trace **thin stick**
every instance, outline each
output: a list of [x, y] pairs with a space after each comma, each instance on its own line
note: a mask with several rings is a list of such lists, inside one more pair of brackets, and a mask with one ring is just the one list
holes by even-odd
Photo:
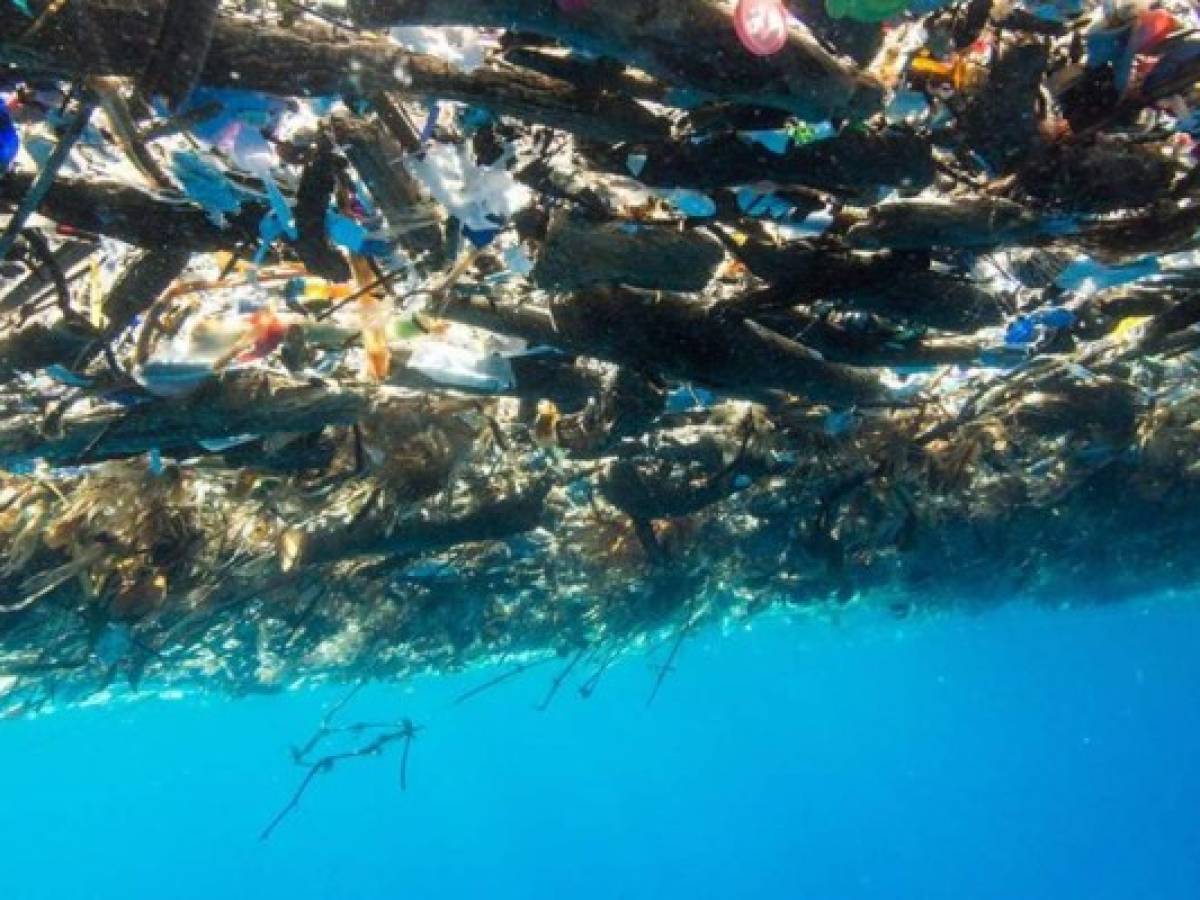
[[548, 661], [548, 659], [543, 659], [528, 663], [519, 663], [513, 668], [458, 696], [451, 705], [457, 706], [478, 695], [508, 680]]
[[660, 667], [651, 693], [645, 706], [649, 707], [654, 701], [667, 675], [674, 670], [673, 664], [680, 650], [683, 641], [691, 627], [691, 618], [678, 630], [665, 663]]
[[329, 761], [322, 761], [320, 769], [317, 765], [312, 766], [306, 774], [303, 780], [287, 803], [276, 815], [261, 833], [259, 838], [262, 842], [268, 840], [275, 829], [297, 805], [314, 778], [321, 772], [332, 770], [333, 763]]
[[[355, 291], [315, 316], [317, 321], [323, 321], [352, 302], [373, 291], [377, 288], [387, 284], [401, 275], [406, 273], [408, 269], [398, 268], [381, 276]], [[413, 294], [422, 292], [417, 290]]]
[[401, 791], [406, 791], [407, 787], [407, 769], [410, 752], [414, 735], [411, 734], [406, 737], [402, 751], [400, 770], [400, 785]]
[[296, 808], [317, 775], [332, 771], [337, 762], [357, 758], [378, 755], [392, 743], [404, 741], [404, 748], [401, 764], [401, 788], [405, 791], [407, 783], [407, 762], [411, 743], [421, 729], [408, 719], [404, 719], [393, 731], [379, 735], [365, 745], [352, 750], [327, 755], [307, 765], [308, 770], [300, 784], [286, 803], [272, 819], [259, 835], [260, 841], [266, 841], [287, 816]]
[[323, 715], [316, 731], [300, 749], [292, 748], [293, 760], [300, 762], [315, 748], [317, 744], [332, 732], [332, 719], [354, 698], [364, 685], [365, 681], [360, 680]]
[[37, 210], [73, 147], [82, 134], [97, 106], [97, 101], [89, 96], [83, 100], [77, 113], [57, 143], [45, 165], [25, 195], [0, 239], [0, 259], [5, 259], [29, 217]]
[[586, 646], [579, 649], [562, 671], [555, 677], [546, 695], [536, 708], [539, 712], [546, 711], [564, 682], [576, 666], [583, 658], [588, 648]]
[[624, 648], [624, 644], [619, 642], [612, 652], [600, 665], [597, 669], [578, 689], [581, 697], [587, 700], [593, 694], [598, 684], [600, 679], [610, 666], [618, 659]]

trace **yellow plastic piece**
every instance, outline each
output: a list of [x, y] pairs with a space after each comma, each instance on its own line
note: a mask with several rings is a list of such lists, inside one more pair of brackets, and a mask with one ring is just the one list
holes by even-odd
[[1116, 340], [1124, 340], [1132, 338], [1141, 327], [1153, 317], [1148, 316], [1130, 316], [1120, 320], [1109, 336]]
[[933, 82], [949, 84], [957, 91], [963, 91], [978, 86], [984, 73], [983, 68], [961, 57], [957, 57], [950, 61], [939, 60], [926, 55], [917, 55], [910, 64], [909, 70], [911, 74]]

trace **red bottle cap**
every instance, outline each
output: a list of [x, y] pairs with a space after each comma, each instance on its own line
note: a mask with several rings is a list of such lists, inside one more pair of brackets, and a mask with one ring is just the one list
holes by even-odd
[[735, 29], [742, 44], [749, 52], [757, 56], [770, 56], [780, 51], [787, 42], [788, 34], [787, 12], [780, 0], [739, 0], [734, 15]]

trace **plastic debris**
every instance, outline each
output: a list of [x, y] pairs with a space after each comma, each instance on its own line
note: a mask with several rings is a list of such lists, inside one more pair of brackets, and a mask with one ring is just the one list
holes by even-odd
[[909, 0], [826, 0], [826, 11], [834, 18], [849, 18], [864, 22], [880, 22], [904, 12], [910, 5]]
[[486, 51], [481, 32], [477, 29], [458, 27], [396, 27], [389, 31], [391, 39], [410, 51], [435, 56], [463, 72], [470, 73], [481, 67], [485, 61]]
[[1107, 266], [1085, 257], [1073, 261], [1056, 276], [1055, 283], [1061, 288], [1087, 296], [1122, 285], [1132, 283], [1160, 273], [1160, 266], [1157, 258], [1149, 257], [1118, 266]]
[[7, 105], [4, 100], [0, 98], [0, 173], [7, 171], [15, 159], [20, 149], [20, 139]]
[[514, 214], [528, 204], [532, 196], [528, 188], [516, 181], [503, 165], [479, 166], [472, 160], [466, 147], [441, 144], [432, 144], [419, 153], [406, 156], [403, 162], [408, 171], [425, 185], [432, 195], [450, 211], [465, 227], [477, 233], [493, 232]]
[[757, 56], [767, 57], [776, 54], [786, 45], [788, 34], [788, 13], [781, 0], [738, 0], [737, 6], [734, 12], [734, 20], [737, 36], [747, 51]]
[[[782, 606], [826, 616], [845, 604], [936, 611], [1020, 596], [1047, 603], [1088, 579], [1107, 599], [1163, 583], [1200, 584], [1190, 517], [1200, 506], [1200, 283], [1196, 9], [1189, 3], [1020, 2], [1009, 4], [830, 0], [828, 16], [797, 24], [779, 0], [676, 5], [645, 22], [584, 0], [510, 6], [518, 21], [499, 22], [467, 3], [438, 8], [448, 27], [391, 29], [391, 4], [222, 4], [198, 85], [176, 109], [133, 92], [158, 29], [114, 29], [128, 2], [92, 19], [98, 48], [138, 50], [131, 60], [71, 56], [77, 17], [47, 15], [33, 34], [19, 6], [8, 7], [23, 50], [6, 69], [0, 131], [7, 246], [0, 282], [0, 686], [36, 706], [52, 673], [55, 698], [107, 697], [129, 685], [273, 691], [324, 678], [386, 677], [526, 653], [602, 668], [625, 649]], [[167, 178], [151, 187], [143, 170], [157, 162]]]
[[420, 342], [406, 363], [408, 368], [421, 373], [441, 384], [468, 388], [490, 393], [497, 393], [512, 388], [515, 383], [512, 367], [506, 358], [494, 353], [482, 353], [443, 342], [432, 340]]
[[171, 173], [182, 186], [188, 197], [203, 207], [215, 225], [225, 227], [228, 216], [237, 213], [248, 197], [246, 193], [238, 190], [215, 163], [196, 151], [175, 150], [171, 158]]

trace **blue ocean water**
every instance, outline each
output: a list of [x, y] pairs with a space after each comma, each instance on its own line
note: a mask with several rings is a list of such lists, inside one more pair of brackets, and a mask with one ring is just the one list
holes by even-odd
[[397, 754], [354, 761], [318, 778], [298, 809], [266, 844], [256, 836], [303, 774], [287, 758], [341, 691], [326, 690], [232, 701], [185, 699], [69, 711], [0, 727], [0, 897], [11, 898], [453, 898], [1054, 898], [1192, 900], [1200, 888], [1200, 605], [1179, 601], [1050, 612], [1022, 607], [928, 621], [758, 621], [748, 630], [703, 633], [688, 642], [653, 706], [645, 707], [654, 676], [646, 658], [632, 658], [610, 671], [587, 702], [568, 689], [544, 714], [533, 710], [557, 668], [545, 665], [454, 707], [453, 698], [491, 675], [479, 672], [363, 691], [346, 710], [345, 720], [410, 716], [427, 727], [413, 746], [407, 793], [399, 792]]

